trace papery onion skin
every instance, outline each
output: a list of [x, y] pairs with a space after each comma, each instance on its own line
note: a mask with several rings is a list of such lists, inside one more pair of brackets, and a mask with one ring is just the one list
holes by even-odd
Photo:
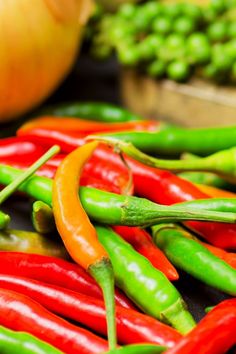
[[5, 0], [0, 2], [0, 122], [15, 118], [42, 102], [59, 84], [68, 73], [76, 57], [81, 38], [82, 30], [88, 16], [91, 6], [91, 0]]

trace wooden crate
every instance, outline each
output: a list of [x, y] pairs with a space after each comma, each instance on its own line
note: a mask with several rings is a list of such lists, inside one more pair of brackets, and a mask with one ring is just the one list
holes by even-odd
[[136, 113], [146, 117], [161, 119], [184, 126], [193, 127], [204, 127], [217, 126], [236, 125], [236, 87], [231, 87], [217, 86], [208, 82], [196, 78], [185, 84], [176, 83], [172, 81], [168, 80], [157, 81], [139, 74], [132, 70], [123, 70], [121, 74], [121, 95], [125, 106]]

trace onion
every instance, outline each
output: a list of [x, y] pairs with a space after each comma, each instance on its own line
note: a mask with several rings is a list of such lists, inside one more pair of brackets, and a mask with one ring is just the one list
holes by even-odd
[[5, 121], [16, 117], [37, 105], [51, 93], [66, 75], [69, 71], [76, 57], [78, 47], [81, 37], [82, 29], [88, 17], [92, 5], [91, 0], [2, 0], [0, 3], [0, 122]]

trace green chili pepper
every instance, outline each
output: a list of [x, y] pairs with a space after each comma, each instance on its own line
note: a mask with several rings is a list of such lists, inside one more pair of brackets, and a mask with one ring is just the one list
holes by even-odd
[[166, 130], [155, 132], [121, 132], [106, 134], [102, 134], [103, 137], [107, 136], [118, 140], [127, 141], [133, 144], [137, 148], [146, 153], [155, 153], [159, 155], [163, 154], [166, 155], [173, 155], [175, 156], [187, 151], [198, 155], [205, 156], [226, 149], [230, 148], [235, 146], [236, 136], [236, 126], [232, 126], [230, 127], [225, 127], [207, 128], [195, 129], [179, 128], [175, 127], [166, 129]]
[[152, 228], [154, 241], [159, 248], [164, 251], [165, 254], [174, 265], [196, 278], [207, 284], [228, 294], [235, 296], [236, 294], [236, 270], [230, 266], [225, 262], [211, 253], [211, 252], [198, 242], [193, 239], [192, 236], [183, 229], [173, 224], [163, 224], [161, 225], [157, 225]]
[[52, 346], [51, 345], [40, 340], [30, 334], [22, 332], [16, 332], [0, 326], [0, 350], [1, 354], [14, 354], [18, 353], [23, 354], [62, 354], [62, 352]]
[[129, 156], [149, 166], [162, 169], [169, 170], [177, 172], [186, 171], [202, 171], [213, 172], [224, 178], [228, 181], [232, 183], [236, 183], [236, 147], [230, 149], [217, 152], [207, 157], [188, 160], [168, 160], [158, 159], [148, 155], [144, 153], [139, 150], [132, 144], [121, 141], [114, 139], [105, 138], [101, 137], [102, 138], [95, 138], [98, 140], [109, 143], [114, 145]]
[[185, 303], [176, 289], [163, 273], [153, 267], [147, 259], [135, 251], [130, 244], [125, 241], [109, 228], [96, 226], [96, 230], [98, 235], [99, 240], [109, 254], [113, 267], [117, 285], [146, 313], [156, 318], [172, 325], [184, 335], [194, 327], [195, 323], [191, 315], [186, 309]]
[[62, 243], [58, 241], [51, 240], [38, 233], [20, 230], [6, 229], [8, 230], [0, 231], [0, 251], [10, 251], [17, 252], [32, 253], [44, 255], [57, 257], [67, 259], [69, 258], [68, 254]]
[[66, 103], [49, 107], [43, 112], [49, 113], [53, 115], [59, 116], [76, 117], [83, 118], [88, 120], [92, 120], [106, 122], [121, 122], [134, 121], [144, 119], [136, 114], [130, 112], [127, 110], [111, 104], [99, 102], [72, 102], [70, 103]]
[[196, 184], [201, 184], [215, 187], [232, 191], [235, 191], [235, 186], [225, 181], [225, 180], [213, 173], [207, 172], [182, 172], [178, 174], [178, 176], [186, 180]]
[[41, 201], [36, 201], [33, 203], [32, 214], [32, 219], [33, 225], [36, 231], [42, 234], [47, 234], [52, 232], [56, 230], [56, 228], [53, 216], [53, 212], [50, 206], [47, 204]]
[[[113, 225], [142, 226], [152, 225], [161, 222], [165, 222], [181, 220], [203, 220], [208, 221], [235, 222], [236, 216], [234, 213], [220, 213], [208, 211], [201, 212], [191, 209], [185, 210], [181, 207], [177, 206], [165, 206], [154, 203], [146, 199], [131, 196], [119, 195], [102, 191], [94, 188], [80, 187], [80, 198], [83, 206], [89, 217], [97, 222]], [[33, 176], [22, 184], [19, 189], [36, 199], [51, 205], [52, 191], [52, 180], [45, 177]], [[19, 175], [22, 171], [9, 166], [0, 165], [0, 184], [7, 185]]]
[[167, 349], [165, 347], [154, 345], [143, 344], [139, 344], [137, 345], [130, 345], [115, 349], [105, 353], [106, 354], [158, 354], [163, 352]]

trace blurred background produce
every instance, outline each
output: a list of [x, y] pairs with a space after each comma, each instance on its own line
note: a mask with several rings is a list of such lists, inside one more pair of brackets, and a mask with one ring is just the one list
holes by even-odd
[[[153, 0], [134, 4], [129, 2], [121, 5], [117, 11], [111, 14], [100, 8], [90, 23], [88, 33], [91, 43], [90, 54], [98, 60], [104, 60], [115, 55], [122, 68], [121, 75], [121, 82], [123, 101], [132, 111], [145, 116], [166, 118], [173, 122], [190, 126], [209, 126], [221, 124], [234, 124], [235, 120], [236, 94], [235, 88], [236, 76], [236, 0], [188, 1], [157, 1]], [[189, 119], [194, 111], [195, 119]]]
[[1, 73], [0, 80], [0, 121], [9, 120], [18, 116], [37, 105], [52, 93], [52, 92], [66, 76], [75, 60], [81, 38], [82, 30], [90, 13], [92, 5], [91, 0], [63, 0], [59, 1], [55, 0], [36, 0], [32, 2], [27, 0], [19, 0], [11, 1], [7, 0], [1, 3], [1, 15], [0, 22], [1, 26], [0, 37], [0, 69]]

